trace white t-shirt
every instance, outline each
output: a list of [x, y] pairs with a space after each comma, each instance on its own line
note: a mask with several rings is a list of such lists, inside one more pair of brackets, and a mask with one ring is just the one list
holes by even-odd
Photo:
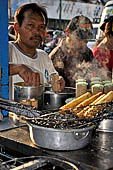
[[[49, 75], [55, 72], [56, 72], [56, 71], [53, 65], [51, 60], [49, 59], [48, 54], [44, 51], [40, 49], [37, 49], [34, 58], [30, 58], [29, 55], [24, 54], [18, 47], [14, 42], [9, 42], [9, 63], [18, 64], [24, 64], [31, 68], [34, 71], [39, 73], [40, 75], [40, 81], [45, 83], [47, 83], [47, 80], [45, 76], [45, 71], [47, 71]], [[23, 82], [23, 79], [18, 75], [13, 75], [15, 76], [10, 76], [9, 81], [9, 98], [12, 99], [14, 98], [14, 83], [21, 82]]]

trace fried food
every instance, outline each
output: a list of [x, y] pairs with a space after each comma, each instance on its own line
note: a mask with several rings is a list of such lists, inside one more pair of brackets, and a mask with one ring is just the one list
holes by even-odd
[[38, 108], [38, 100], [34, 98], [26, 100], [19, 101], [21, 102], [19, 103], [26, 105]]
[[20, 101], [20, 103], [26, 105], [31, 106], [31, 100], [29, 98], [28, 100], [24, 100]]
[[31, 106], [37, 108], [38, 108], [38, 100], [34, 98], [33, 98], [29, 101], [31, 101]]
[[109, 83], [105, 83], [104, 86], [104, 92], [105, 94], [108, 93], [108, 92], [113, 90], [113, 83], [111, 82]]
[[93, 105], [95, 105], [95, 103], [99, 101], [99, 100], [105, 96], [105, 94], [103, 94], [100, 96], [89, 105], [83, 109], [78, 113], [76, 115], [80, 118], [85, 117], [85, 114], [88, 109]]
[[77, 106], [76, 108], [72, 110], [73, 114], [75, 114], [79, 111], [83, 109], [82, 107], [87, 106], [97, 99], [98, 97], [102, 95], [102, 92], [100, 92], [98, 93], [94, 95], [93, 95], [87, 99], [82, 102], [78, 105]]
[[68, 110], [67, 109], [73, 108], [79, 104], [83, 101], [91, 96], [91, 94], [92, 93], [88, 92], [84, 94], [79, 97], [74, 99], [65, 105], [59, 108], [60, 113], [62, 111]]
[[[109, 102], [113, 101], [113, 91], [111, 91], [109, 92], [97, 102], [84, 113], [84, 117], [88, 118], [93, 117], [96, 113], [97, 115], [97, 111], [98, 112], [102, 109], [103, 109], [104, 106], [102, 105], [98, 105], [100, 104]], [[96, 105], [98, 106], [95, 106]]]
[[104, 86], [101, 84], [95, 84], [91, 86], [92, 95], [93, 94], [97, 94], [98, 92], [102, 92], [103, 93]]
[[76, 97], [78, 97], [86, 93], [87, 91], [87, 89], [88, 83], [84, 82], [79, 82], [77, 83], [76, 84]]

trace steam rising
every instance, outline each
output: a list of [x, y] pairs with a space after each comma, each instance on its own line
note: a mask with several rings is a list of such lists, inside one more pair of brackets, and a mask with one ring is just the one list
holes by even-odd
[[111, 80], [110, 73], [107, 68], [103, 68], [94, 58], [93, 61], [89, 63], [90, 62], [86, 62], [84, 60], [83, 62], [76, 65], [76, 71], [73, 77], [74, 80], [80, 79], [80, 78], [84, 79], [89, 80], [93, 77], [99, 77], [103, 80]]

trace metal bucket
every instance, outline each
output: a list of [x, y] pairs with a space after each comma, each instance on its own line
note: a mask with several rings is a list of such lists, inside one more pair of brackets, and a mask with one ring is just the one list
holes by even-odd
[[36, 99], [36, 100], [38, 104], [38, 109], [40, 109], [40, 111], [43, 107], [43, 93], [45, 89], [46, 88], [42, 85], [38, 86], [25, 86], [24, 83], [18, 83], [14, 85], [14, 99], [16, 102], [20, 102], [24, 100], [30, 101], [28, 100], [32, 99]]

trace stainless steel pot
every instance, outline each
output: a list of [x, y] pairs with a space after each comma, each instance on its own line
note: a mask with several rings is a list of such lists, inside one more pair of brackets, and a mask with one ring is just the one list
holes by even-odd
[[92, 133], [94, 126], [89, 127], [82, 129], [76, 129], [64, 130], [60, 129], [48, 128], [40, 126], [33, 124], [30, 122], [28, 122], [29, 129], [30, 133], [30, 137], [33, 143], [38, 146], [43, 148], [55, 150], [75, 150], [80, 149], [84, 147], [90, 143], [92, 137]]
[[97, 131], [106, 132], [113, 132], [113, 120], [111, 119], [106, 119], [102, 121], [101, 121], [97, 130]]
[[25, 100], [36, 99], [38, 102], [38, 109], [42, 109], [43, 105], [43, 93], [45, 89], [46, 88], [42, 85], [38, 86], [25, 86], [24, 83], [20, 83], [22, 82], [15, 84], [14, 87], [14, 100], [17, 102], [22, 102], [20, 101]]
[[66, 99], [68, 98], [75, 97], [75, 88], [69, 87], [65, 87], [64, 91], [60, 93], [55, 93], [53, 92], [51, 87], [45, 87], [44, 98], [44, 106], [43, 104], [44, 109], [48, 109], [46, 110], [50, 109], [51, 110], [58, 109], [65, 104]]

